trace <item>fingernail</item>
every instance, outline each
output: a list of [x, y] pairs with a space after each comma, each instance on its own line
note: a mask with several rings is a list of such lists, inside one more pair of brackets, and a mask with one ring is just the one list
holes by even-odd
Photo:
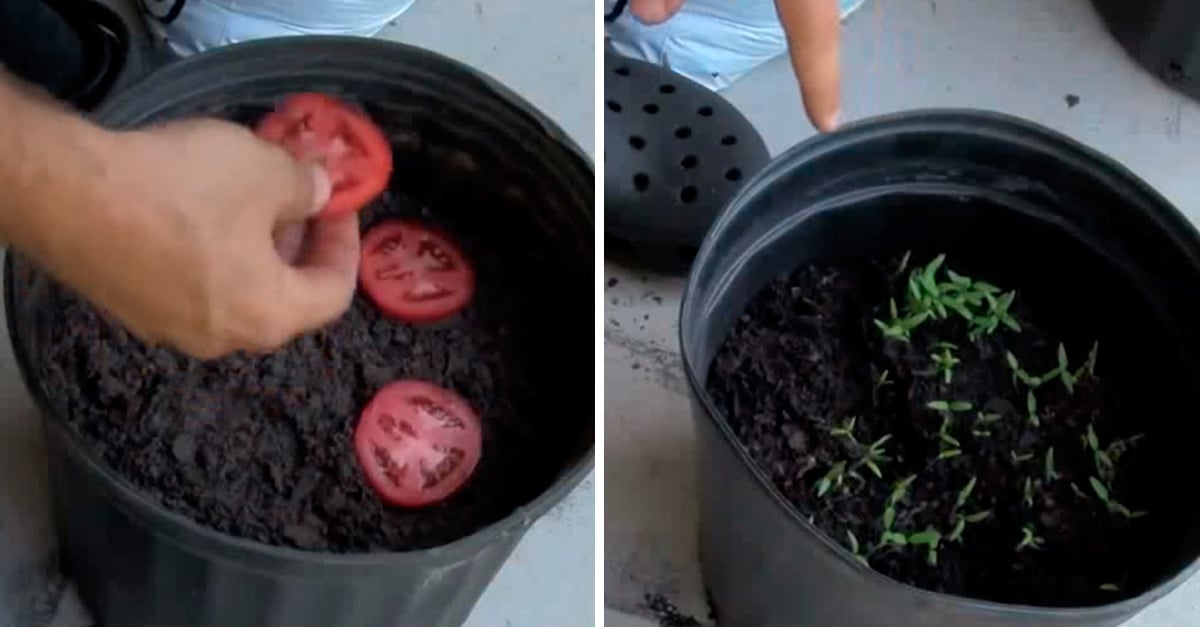
[[311, 214], [315, 215], [321, 212], [325, 208], [329, 201], [332, 191], [332, 185], [328, 174], [324, 168], [317, 164], [310, 164], [310, 172], [312, 179], [314, 193]]
[[824, 132], [832, 132], [836, 130], [840, 127], [842, 120], [842, 113], [840, 109], [825, 120], [821, 130]]

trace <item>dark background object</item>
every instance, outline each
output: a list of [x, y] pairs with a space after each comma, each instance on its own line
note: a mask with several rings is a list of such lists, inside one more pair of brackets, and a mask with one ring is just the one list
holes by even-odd
[[42, 0], [4, 0], [0, 5], [0, 60], [8, 70], [20, 78], [41, 86], [56, 97], [64, 98], [83, 80], [87, 64], [84, 42], [72, 24]]
[[605, 223], [606, 257], [663, 271], [686, 272], [707, 229], [729, 200], [770, 159], [765, 143], [749, 121], [728, 101], [689, 79], [660, 66], [624, 57], [606, 47], [604, 76], [605, 182]]
[[114, 10], [94, 0], [4, 0], [0, 5], [0, 61], [18, 77], [42, 87], [55, 96], [84, 111], [90, 111], [112, 92], [119, 82], [140, 72], [139, 55], [140, 47], [132, 40], [130, 28]]
[[1169, 85], [1194, 98], [1200, 99], [1200, 3], [1195, 0], [1092, 0], [1112, 33], [1134, 59]]
[[[553, 392], [578, 404], [562, 408], [561, 432], [554, 435], [566, 459], [553, 482], [541, 494], [505, 518], [455, 542], [427, 550], [338, 555], [268, 546], [206, 529], [167, 509], [106, 466], [56, 414], [40, 379], [44, 318], [38, 312], [61, 288], [17, 254], [9, 252], [5, 268], [5, 303], [10, 335], [23, 379], [45, 416], [52, 494], [65, 572], [74, 579], [86, 604], [102, 624], [124, 627], [392, 627], [398, 625], [459, 626], [530, 526], [576, 487], [593, 466], [592, 378]], [[514, 212], [512, 220], [525, 220], [556, 247], [552, 263], [583, 280], [555, 297], [564, 317], [590, 312], [591, 293], [586, 280], [594, 274], [594, 175], [587, 157], [555, 124], [505, 87], [457, 62], [414, 47], [370, 39], [322, 37], [294, 37], [236, 45], [170, 64], [110, 101], [95, 115], [99, 122], [119, 129], [200, 113], [215, 113], [246, 105], [268, 108], [280, 95], [295, 91], [318, 91], [342, 95], [389, 109], [418, 129], [437, 124], [466, 145], [484, 145], [511, 158], [511, 167], [538, 186], [514, 191], [529, 199], [526, 213]], [[421, 146], [420, 133], [405, 140]], [[585, 323], [580, 338], [591, 335]]]
[[[937, 624], [964, 627], [1066, 626], [1110, 627], [1119, 625], [1197, 571], [1200, 552], [1200, 512], [1196, 501], [1171, 492], [1175, 477], [1192, 476], [1189, 443], [1200, 437], [1200, 426], [1185, 416], [1200, 378], [1196, 366], [1200, 342], [1200, 236], [1184, 216], [1125, 168], [1065, 137], [1028, 122], [986, 112], [932, 111], [888, 116], [850, 125], [834, 135], [815, 137], [779, 157], [755, 178], [714, 224], [695, 261], [685, 290], [680, 323], [682, 358], [691, 389], [699, 442], [701, 566], [723, 627], [914, 627]], [[751, 298], [770, 281], [802, 264], [897, 256], [910, 249], [924, 257], [944, 250], [957, 266], [1018, 289], [1033, 302], [1069, 300], [1094, 313], [1105, 362], [1118, 364], [1120, 385], [1143, 385], [1148, 404], [1140, 415], [1122, 416], [1145, 434], [1153, 465], [1145, 470], [1159, 487], [1146, 495], [1155, 526], [1145, 535], [1141, 563], [1130, 564], [1134, 576], [1117, 603], [1087, 608], [1039, 608], [978, 601], [909, 588], [859, 565], [846, 549], [817, 530], [782, 496], [754, 461], [706, 392], [705, 380], [718, 347]]]

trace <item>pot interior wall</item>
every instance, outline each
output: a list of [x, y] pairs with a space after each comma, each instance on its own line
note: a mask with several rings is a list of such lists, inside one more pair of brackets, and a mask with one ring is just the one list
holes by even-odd
[[[708, 238], [693, 273], [683, 311], [682, 336], [686, 363], [707, 412], [715, 412], [703, 389], [712, 358], [751, 298], [770, 281], [804, 264], [835, 265], [847, 261], [900, 256], [910, 249], [918, 262], [944, 252], [952, 268], [1019, 292], [1018, 297], [1030, 301], [1045, 326], [1060, 337], [1085, 345], [1098, 338], [1107, 396], [1119, 388], [1136, 393], [1120, 395], [1137, 400], [1116, 409], [1131, 432], [1145, 432], [1152, 462], [1136, 470], [1151, 517], [1146, 520], [1130, 595], [1143, 592], [1186, 569], [1200, 554], [1200, 512], [1194, 499], [1180, 488], [1190, 480], [1200, 425], [1191, 415], [1198, 382], [1195, 358], [1200, 353], [1194, 330], [1183, 322], [1199, 317], [1200, 266], [1195, 257], [1194, 233], [1159, 197], [1116, 183], [1115, 171], [1098, 173], [1080, 166], [1083, 161], [1039, 146], [1005, 142], [983, 130], [977, 135], [900, 128], [877, 134], [865, 130], [838, 149], [804, 146], [777, 162], [735, 202]], [[733, 437], [720, 415], [712, 415], [729, 438]]]
[[[432, 206], [457, 214], [437, 216], [444, 222], [470, 225], [471, 233], [487, 235], [485, 245], [528, 271], [530, 285], [545, 286], [546, 301], [528, 309], [537, 319], [531, 322], [547, 340], [531, 342], [517, 358], [527, 367], [534, 388], [517, 392], [536, 405], [528, 428], [539, 433], [540, 450], [527, 452], [535, 460], [524, 504], [530, 503], [568, 475], [575, 477], [589, 462], [594, 443], [592, 356], [593, 180], [589, 164], [558, 131], [543, 124], [537, 116], [497, 96], [492, 85], [471, 74], [447, 75], [442, 60], [424, 64], [420, 58], [397, 61], [384, 50], [372, 52], [360, 43], [346, 44], [350, 51], [338, 57], [335, 42], [312, 56], [297, 48], [296, 55], [258, 61], [241, 49], [241, 64], [231, 62], [226, 69], [200, 63], [191, 79], [179, 67], [117, 100], [99, 114], [101, 122], [121, 129], [195, 115], [212, 115], [250, 124], [275, 106], [281, 96], [298, 91], [318, 91], [340, 96], [367, 110], [391, 138], [396, 163], [391, 188], [427, 210]], [[9, 311], [13, 336], [31, 384], [37, 389], [48, 331], [43, 313], [60, 305], [68, 294], [18, 255], [12, 261]], [[50, 388], [38, 390], [54, 415], [66, 411]], [[364, 228], [382, 215], [368, 210], [363, 214]]]

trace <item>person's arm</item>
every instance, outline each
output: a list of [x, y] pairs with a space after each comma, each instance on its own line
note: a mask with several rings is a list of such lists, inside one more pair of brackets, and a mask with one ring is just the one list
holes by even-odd
[[0, 239], [31, 257], [47, 272], [114, 316], [145, 341], [166, 343], [199, 357], [215, 357], [238, 349], [263, 350], [276, 347], [298, 334], [331, 321], [345, 310], [353, 294], [358, 251], [357, 220], [311, 221], [291, 264], [276, 251], [276, 236], [283, 225], [301, 223], [322, 207], [329, 195], [328, 180], [318, 168], [296, 162], [281, 149], [261, 141], [243, 127], [212, 120], [183, 122], [135, 132], [111, 132], [92, 124], [0, 72], [0, 218]]
[[837, 0], [774, 0], [787, 38], [790, 57], [795, 74], [800, 86], [807, 115], [816, 128], [824, 133], [835, 130], [839, 123], [841, 102], [840, 83], [840, 14]]

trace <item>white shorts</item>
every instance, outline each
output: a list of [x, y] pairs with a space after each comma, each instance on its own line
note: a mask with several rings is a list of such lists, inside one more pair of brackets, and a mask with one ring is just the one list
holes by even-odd
[[281, 36], [315, 34], [373, 36], [412, 5], [415, 0], [138, 0], [150, 29], [160, 42], [177, 54], [188, 55], [212, 48], [249, 40]]

